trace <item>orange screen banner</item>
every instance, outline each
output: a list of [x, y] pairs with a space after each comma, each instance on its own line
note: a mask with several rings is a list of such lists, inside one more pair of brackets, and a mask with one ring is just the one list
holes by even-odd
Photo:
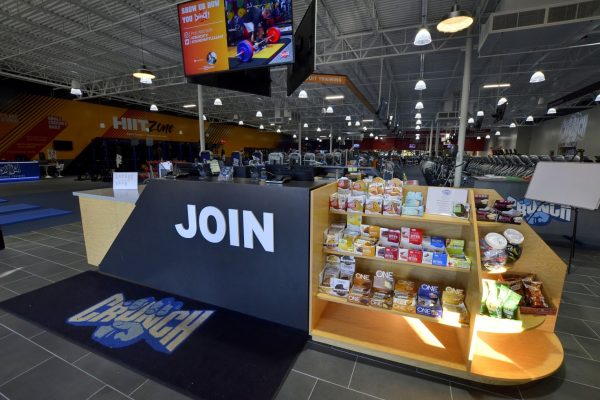
[[185, 75], [189, 76], [213, 72], [229, 70], [226, 26], [223, 0], [201, 0], [183, 3], [178, 5], [178, 13]]

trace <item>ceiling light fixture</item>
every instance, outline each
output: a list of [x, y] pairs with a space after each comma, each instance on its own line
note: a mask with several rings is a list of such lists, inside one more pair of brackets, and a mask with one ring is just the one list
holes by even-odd
[[308, 124], [306, 123], [304, 123], [303, 128], [308, 128]]
[[316, 131], [319, 132], [321, 132], [322, 131], [320, 127], [318, 127]]
[[238, 125], [242, 126], [243, 125], [244, 125], [243, 119], [242, 121], [241, 119], [238, 123]]
[[379, 138], [379, 136], [375, 136], [375, 140], [378, 140]]
[[421, 113], [416, 113], [414, 118], [416, 119], [420, 119], [422, 118]]
[[421, 126], [420, 125], [416, 125], [415, 128], [416, 130], [420, 130], [421, 128]]
[[552, 107], [547, 110], [547, 114], [550, 115], [556, 114], [557, 112], [556, 108], [555, 108]]
[[489, 134], [488, 133], [485, 137], [485, 139], [490, 139], [491, 138]]
[[467, 122], [469, 124], [471, 124], [475, 123], [475, 122], [473, 117], [470, 117]]
[[373, 135], [372, 131], [369, 135], [369, 137], [374, 137], [374, 133]]
[[500, 106], [507, 103], [509, 101], [504, 97], [502, 97], [498, 100], [497, 105], [498, 106]]
[[355, 123], [356, 128], [357, 127], [360, 126], [360, 121], [357, 120]]
[[81, 89], [72, 87], [70, 90], [70, 94], [77, 96], [82, 96], [82, 92]]
[[430, 44], [432, 41], [431, 35], [427, 28], [426, 27], [422, 27], [417, 33], [415, 36], [413, 44], [416, 46], [424, 46]]
[[352, 124], [351, 121], [348, 121], [347, 124], [349, 126], [353, 125]]
[[276, 124], [272, 122], [271, 121], [270, 126], [274, 126]]
[[420, 101], [418, 101], [415, 106], [415, 109], [420, 110], [424, 108], [424, 106], [422, 102]]
[[333, 100], [344, 99], [344, 95], [330, 95], [325, 97], [326, 100]]
[[516, 128], [516, 124], [513, 122], [508, 126], [511, 128]]
[[477, 135], [476, 140], [480, 140], [481, 138], [482, 137], [478, 136]]
[[326, 109], [326, 113], [331, 114], [334, 112], [333, 108], [330, 106], [329, 105]]
[[345, 117], [345, 121], [351, 121], [351, 117], [352, 116], [348, 115]]
[[305, 90], [301, 90], [298, 95], [299, 98], [304, 99], [308, 98], [307, 93]]
[[415, 85], [414, 90], [421, 91], [427, 89], [425, 81], [421, 79], [422, 80], [417, 81], [417, 82]]
[[341, 139], [341, 136], [338, 136], [337, 140], [340, 141], [341, 141], [342, 137]]
[[485, 89], [500, 88], [504, 88], [511, 87], [511, 84], [509, 83], [497, 83], [495, 84], [484, 84], [483, 87]]
[[147, 77], [144, 77], [140, 78], [140, 83], [143, 84], [151, 85], [152, 83], [152, 79]]
[[373, 119], [363, 119], [362, 121], [363, 123], [368, 122], [373, 122]]
[[157, 108], [156, 104], [152, 104], [150, 107], [150, 111], [156, 112], [157, 110], [158, 112], [158, 106]]
[[458, 1], [456, 1], [452, 8], [450, 12], [443, 17], [441, 21], [437, 25], [437, 31], [445, 33], [455, 33], [466, 29], [473, 24], [474, 20], [472, 16], [469, 12], [464, 10], [460, 10], [458, 5]]
[[600, 94], [598, 94], [595, 99], [594, 101], [598, 103], [600, 103]]
[[152, 80], [156, 78], [156, 77], [151, 71], [147, 69], [145, 65], [143, 65], [142, 68], [137, 69], [133, 72], [133, 76], [141, 80], [144, 79], [147, 84], [148, 80], [151, 83]]
[[220, 98], [217, 98], [215, 99], [213, 104], [216, 106], [222, 106], [222, 102]]
[[185, 104], [181, 107], [188, 109], [189, 108], [194, 108], [198, 105], [191, 103], [189, 104]]
[[293, 134], [293, 138], [296, 139], [297, 137], [297, 135], [295, 134]]
[[534, 120], [533, 116], [529, 115], [528, 117], [527, 115], [526, 122], [534, 122]]
[[279, 133], [281, 133], [281, 129], [279, 127], [276, 132]]
[[207, 120], [206, 115], [203, 115], [203, 120], [206, 121]]
[[367, 132], [365, 131], [367, 131], [367, 127], [365, 127], [367, 126], [363, 127], [363, 131]]
[[539, 71], [534, 72], [530, 78], [529, 82], [532, 83], [540, 83], [545, 81], [545, 76], [543, 72], [538, 70]]
[[484, 111], [480, 110], [478, 110], [476, 115], [478, 116], [476, 117], [483, 117], [484, 115]]
[[501, 134], [501, 132], [500, 131], [496, 131], [495, 134], [495, 136], [500, 136]]
[[264, 129], [264, 125], [261, 124], [259, 127], [260, 130], [263, 130]]
[[256, 112], [256, 117], [261, 118], [263, 117], [262, 113], [260, 110]]

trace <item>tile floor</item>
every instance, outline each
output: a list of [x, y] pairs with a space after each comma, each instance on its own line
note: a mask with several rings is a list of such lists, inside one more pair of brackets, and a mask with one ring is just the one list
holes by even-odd
[[[419, 399], [452, 400], [513, 398], [520, 399], [600, 399], [600, 252], [578, 251], [572, 274], [567, 277], [557, 328], [566, 353], [564, 364], [554, 376], [532, 384], [508, 387], [496, 387], [470, 383], [406, 366], [372, 359], [316, 343], [308, 343], [278, 395], [277, 400], [318, 400]], [[150, 399], [183, 399], [187, 397], [29, 323], [0, 310], [0, 399], [20, 400], [45, 399], [75, 400]], [[52, 283], [90, 269], [84, 257], [85, 252], [80, 222], [5, 237], [7, 249], [0, 251], [0, 301]], [[563, 258], [568, 256], [568, 249], [555, 248]]]

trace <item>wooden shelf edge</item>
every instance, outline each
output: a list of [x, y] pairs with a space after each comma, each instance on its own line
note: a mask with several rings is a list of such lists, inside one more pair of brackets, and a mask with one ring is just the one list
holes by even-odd
[[484, 315], [476, 315], [477, 320], [476, 323], [478, 332], [502, 334], [511, 334], [520, 333], [537, 328], [545, 322], [547, 316], [543, 315], [519, 314], [520, 319], [514, 320], [496, 318]]
[[[395, 215], [373, 214], [361, 213], [363, 218], [369, 218], [386, 219], [394, 221], [419, 222], [428, 222], [452, 225], [467, 226], [471, 225], [471, 221], [467, 219], [461, 219], [461, 218], [424, 213], [423, 217], [403, 215]], [[347, 215], [347, 211], [331, 209], [328, 211], [332, 214]]]
[[325, 248], [324, 249], [324, 253], [341, 256], [352, 256], [359, 259], [365, 259], [384, 262], [398, 265], [410, 267], [425, 268], [434, 269], [443, 271], [469, 273], [470, 269], [457, 268], [451, 267], [444, 267], [420, 263], [414, 263], [396, 260], [391, 260], [379, 257], [365, 256], [357, 254], [351, 253], [342, 252]]
[[443, 321], [443, 319], [434, 318], [414, 313], [409, 313], [375, 307], [365, 306], [348, 302], [346, 298], [338, 297], [318, 292], [317, 297], [322, 300], [359, 308], [369, 310], [375, 312], [379, 312], [401, 316], [407, 318], [414, 318], [433, 323], [459, 328], [463, 327], [467, 327], [470, 325], [464, 323]]

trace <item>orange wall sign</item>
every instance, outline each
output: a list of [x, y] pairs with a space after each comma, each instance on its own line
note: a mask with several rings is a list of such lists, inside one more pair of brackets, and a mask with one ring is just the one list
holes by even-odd
[[178, 5], [178, 12], [185, 76], [197, 75], [202, 73], [222, 71], [229, 69], [226, 26], [225, 17], [225, 9], [223, 5], [223, 0], [202, 0], [183, 3]]

